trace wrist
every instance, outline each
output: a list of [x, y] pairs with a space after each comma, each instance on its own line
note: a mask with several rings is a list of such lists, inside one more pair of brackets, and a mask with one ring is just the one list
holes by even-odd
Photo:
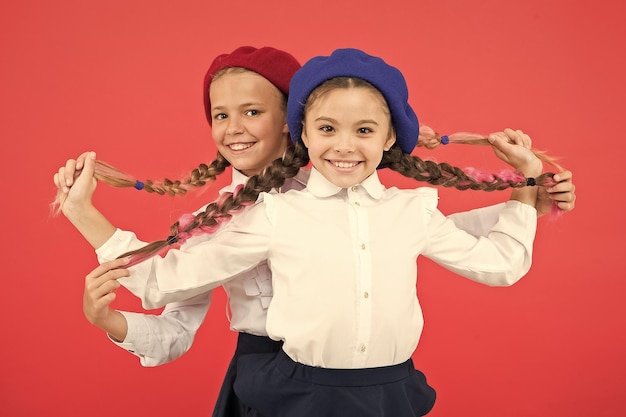
[[62, 211], [66, 218], [72, 221], [78, 220], [83, 217], [87, 216], [90, 211], [95, 210], [95, 208], [90, 202], [76, 203], [78, 202], [65, 201], [62, 207]]
[[543, 165], [540, 160], [537, 159], [531, 163], [526, 164], [523, 166], [517, 168], [517, 171], [524, 175], [525, 177], [530, 178], [535, 178], [541, 175], [543, 171]]
[[114, 310], [110, 310], [105, 320], [102, 322], [95, 325], [107, 333], [109, 337], [118, 343], [123, 343], [126, 338], [127, 334], [128, 328], [127, 322], [124, 316], [118, 311]]

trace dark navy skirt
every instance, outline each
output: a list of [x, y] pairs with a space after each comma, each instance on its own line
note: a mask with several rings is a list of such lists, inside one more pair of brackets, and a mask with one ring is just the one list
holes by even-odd
[[268, 337], [258, 336], [240, 332], [238, 336], [236, 349], [233, 357], [230, 363], [216, 402], [212, 417], [242, 417], [249, 416], [251, 412], [250, 408], [241, 403], [234, 391], [233, 386], [237, 376], [237, 363], [239, 358], [245, 355], [252, 354], [272, 354], [281, 351], [282, 342], [272, 340]]
[[401, 364], [377, 368], [357, 369], [330, 369], [308, 366], [293, 361], [283, 350], [275, 354], [252, 354], [241, 357], [238, 362], [237, 377], [234, 388], [240, 400], [250, 408], [249, 417], [344, 417], [348, 416], [371, 417], [410, 417], [423, 416], [431, 410], [435, 402], [435, 390], [427, 384], [424, 374], [415, 369], [411, 359]]

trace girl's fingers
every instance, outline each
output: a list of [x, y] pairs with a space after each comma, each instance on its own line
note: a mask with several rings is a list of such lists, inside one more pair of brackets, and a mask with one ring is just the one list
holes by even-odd
[[104, 285], [108, 282], [115, 281], [121, 278], [129, 276], [130, 272], [126, 269], [120, 268], [116, 268], [118, 269], [113, 269], [108, 271], [97, 277], [91, 280], [91, 284], [97, 287], [100, 287]]
[[108, 273], [112, 273], [109, 275], [117, 278], [108, 278], [110, 279], [116, 279], [124, 276], [128, 276], [129, 274], [128, 270], [124, 269], [120, 269], [129, 262], [129, 257], [124, 258], [116, 259], [111, 261], [105, 262], [100, 265], [93, 270], [86, 276], [86, 280], [90, 280], [92, 281], [102, 277]]
[[103, 297], [112, 292], [118, 289], [121, 285], [116, 279], [112, 279], [105, 282], [100, 285], [89, 285], [87, 289], [89, 295], [93, 303], [97, 302], [99, 300]]
[[[91, 152], [85, 152], [76, 159], [68, 159], [65, 165], [60, 167], [54, 178], [55, 185], [64, 192], [68, 192], [69, 188], [73, 185], [75, 180], [78, 176], [83, 168], [87, 159], [91, 158], [95, 159], [95, 153]], [[90, 174], [93, 175], [93, 170]]]
[[122, 285], [117, 280], [130, 274], [127, 269], [116, 267], [119, 263], [117, 260], [99, 266], [86, 277], [85, 286], [85, 298], [94, 309], [98, 309], [107, 306], [112, 300], [108, 301], [107, 297]]
[[560, 183], [562, 182], [569, 181], [571, 182], [573, 175], [571, 171], [566, 170], [566, 171], [561, 172], [557, 173], [553, 176], [555, 181]]
[[508, 143], [515, 144], [519, 144], [520, 140], [519, 134], [514, 130], [509, 128], [505, 128], [503, 132], [506, 135], [506, 139]]
[[524, 147], [530, 149], [532, 145], [531, 137], [525, 133], [521, 130], [514, 130], [509, 128], [505, 128], [504, 132], [507, 137], [509, 143], [519, 145]]
[[547, 189], [548, 193], [552, 194], [565, 193], [571, 193], [573, 194], [575, 190], [575, 186], [570, 182], [561, 182], [556, 185], [551, 187]]
[[55, 175], [55, 183], [57, 184], [57, 188], [61, 191], [67, 194], [70, 190], [67, 184], [67, 181], [65, 177], [65, 166], [62, 166], [59, 170]]
[[570, 192], [573, 194], [575, 191], [575, 187], [572, 181], [572, 171], [563, 171], [555, 174], [553, 178], [557, 183], [557, 184], [547, 189], [548, 193], [557, 193]]
[[54, 174], [53, 179], [54, 183], [58, 190], [58, 191], [63, 192], [67, 192], [67, 188], [62, 182], [63, 174], [58, 171]]
[[575, 205], [575, 201], [571, 201], [567, 202], [557, 201], [556, 204], [559, 209], [566, 212], [566, 211], [570, 211], [574, 209]]
[[65, 184], [67, 187], [71, 187], [73, 185], [75, 172], [76, 172], [76, 160], [72, 159], [69, 159], [66, 163], [64, 171], [64, 180]]
[[116, 293], [114, 292], [109, 292], [109, 293], [105, 295], [98, 299], [97, 303], [94, 307], [98, 309], [101, 309], [106, 308], [114, 301], [116, 297]]
[[82, 169], [82, 173], [89, 178], [93, 177], [95, 169], [95, 152], [88, 152], [82, 155], [82, 157], [83, 157], [81, 161]]
[[518, 133], [520, 140], [520, 144], [526, 148], [531, 150], [532, 145], [532, 141], [529, 135], [528, 135], [521, 130], [517, 130], [516, 132]]
[[79, 156], [76, 160], [76, 169], [79, 170], [83, 168], [85, 159], [87, 158], [90, 153], [91, 152], [85, 152]]

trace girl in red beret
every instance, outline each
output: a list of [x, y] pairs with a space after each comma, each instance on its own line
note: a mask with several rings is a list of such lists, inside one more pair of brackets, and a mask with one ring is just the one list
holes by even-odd
[[[174, 195], [211, 183], [232, 164], [232, 183], [219, 191], [222, 195], [232, 192], [251, 176], [258, 174], [275, 159], [282, 156], [291, 142], [286, 124], [287, 95], [291, 78], [300, 65], [290, 53], [270, 47], [259, 48], [245, 46], [215, 58], [204, 77], [203, 96], [207, 120], [212, 127], [212, 136], [218, 151], [215, 161], [194, 170], [189, 178], [181, 181], [141, 182], [102, 163], [98, 164], [96, 177], [117, 186], [130, 186], [150, 192]], [[177, 359], [190, 348], [197, 330], [203, 321], [210, 305], [212, 290], [190, 299], [168, 304], [160, 315], [115, 311], [109, 307], [115, 296], [116, 281], [104, 281], [95, 277], [85, 283], [84, 310], [89, 321], [107, 332], [113, 342], [137, 356], [143, 366], [156, 366]], [[235, 363], [238, 357], [246, 353], [278, 352], [282, 343], [269, 338], [265, 329], [266, 313], [272, 295], [271, 278], [267, 263], [261, 263], [223, 286], [228, 294], [231, 329], [238, 332], [237, 347], [218, 397], [212, 416], [244, 416], [247, 410], [238, 400], [232, 388], [236, 373]], [[95, 248], [101, 261], [113, 259], [123, 252], [146, 245], [131, 232], [117, 229], [93, 206], [91, 197], [96, 183], [93, 177], [74, 182], [74, 176], [82, 171], [85, 163], [90, 164], [92, 154], [86, 153], [75, 160], [68, 160], [55, 176], [55, 182], [59, 188], [58, 202], [62, 211]], [[282, 186], [281, 191], [304, 188], [309, 172], [302, 170]], [[183, 247], [191, 246], [210, 237], [206, 235], [192, 238]], [[214, 203], [198, 210], [203, 212]]]

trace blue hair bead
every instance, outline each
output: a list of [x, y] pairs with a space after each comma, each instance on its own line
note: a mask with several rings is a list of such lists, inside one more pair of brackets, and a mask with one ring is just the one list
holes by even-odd
[[526, 185], [529, 186], [535, 186], [536, 184], [536, 179], [531, 177], [526, 179]]
[[168, 245], [172, 245], [178, 242], [178, 237], [173, 235], [170, 235], [166, 240], [166, 241]]
[[442, 137], [441, 135], [441, 144], [443, 145], [447, 145], [449, 142], [449, 137], [447, 135], [443, 135]]
[[141, 190], [144, 189], [144, 183], [138, 180], [137, 180], [134, 186], [137, 190]]

